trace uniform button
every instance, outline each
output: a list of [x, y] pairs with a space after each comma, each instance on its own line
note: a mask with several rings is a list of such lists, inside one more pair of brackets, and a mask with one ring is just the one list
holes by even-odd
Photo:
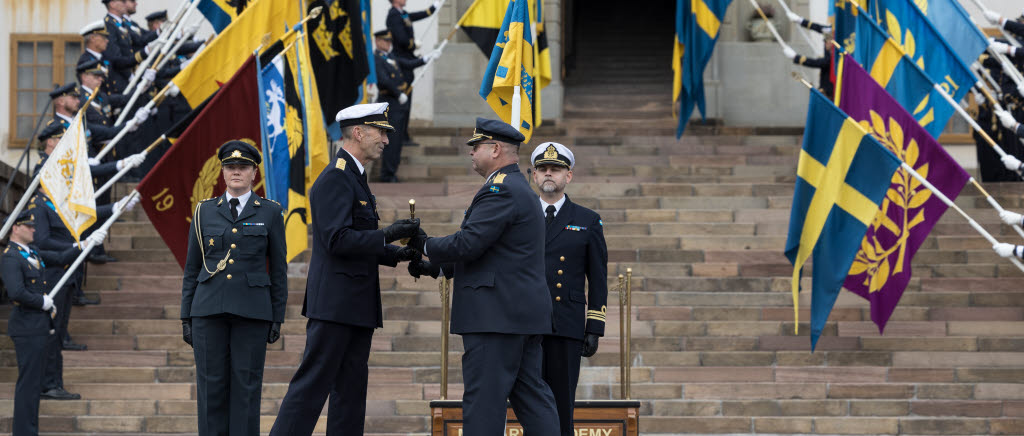
[[565, 261], [565, 257], [563, 256], [561, 256], [560, 258], [561, 259], [559, 260], [564, 262]]
[[32, 278], [31, 283], [35, 284], [33, 283], [36, 283], [36, 281], [37, 280], [33, 279]]
[[238, 229], [237, 228], [233, 228], [232, 231], [232, 233], [237, 233], [238, 231]]
[[236, 248], [236, 244], [231, 244], [230, 248], [232, 248], [232, 249]]
[[556, 288], [560, 288], [558, 289], [562, 288], [562, 284], [561, 283], [557, 283], [556, 286]]
[[229, 259], [229, 264], [234, 264], [235, 262], [235, 260], [233, 259]]
[[561, 301], [561, 297], [560, 296], [556, 296], [555, 301]]
[[557, 273], [559, 275], [563, 275], [563, 270], [558, 270]]
[[230, 274], [229, 274], [225, 277], [229, 280], [233, 279], [232, 278], [232, 275]]

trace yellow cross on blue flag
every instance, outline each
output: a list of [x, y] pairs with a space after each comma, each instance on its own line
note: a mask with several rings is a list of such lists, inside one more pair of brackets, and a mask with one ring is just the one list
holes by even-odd
[[785, 252], [786, 256], [794, 266], [792, 288], [795, 318], [799, 326], [799, 286], [802, 268], [812, 256], [811, 349], [815, 346], [870, 223], [877, 214], [891, 182], [892, 175], [901, 166], [901, 161], [880, 143], [856, 121], [845, 114], [818, 91], [812, 88], [802, 148], [799, 156], [796, 182]]
[[712, 55], [723, 19], [731, 0], [676, 0], [676, 31], [672, 65], [674, 73], [673, 88], [673, 115], [678, 116], [677, 139], [681, 136], [695, 104], [704, 119], [705, 115], [705, 96], [703, 78], [703, 72]]
[[[534, 39], [534, 30], [530, 16], [528, 0], [513, 0], [508, 5], [498, 38], [495, 43], [480, 89], [479, 93], [502, 120], [517, 128], [525, 137], [525, 142], [529, 142], [533, 131], [540, 120], [535, 119], [535, 110], [540, 108], [534, 104], [539, 101], [536, 94], [535, 79], [539, 75], [536, 61], [538, 54]], [[519, 122], [514, 123], [513, 114], [518, 108]]]

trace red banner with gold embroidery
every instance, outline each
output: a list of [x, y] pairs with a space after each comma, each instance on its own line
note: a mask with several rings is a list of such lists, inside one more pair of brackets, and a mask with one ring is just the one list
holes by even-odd
[[[220, 145], [230, 140], [249, 140], [261, 151], [261, 140], [257, 66], [255, 56], [251, 56], [243, 65], [206, 105], [177, 141], [164, 155], [137, 187], [141, 195], [141, 203], [150, 220], [179, 263], [183, 267], [187, 254], [188, 232], [193, 210], [200, 201], [222, 194], [226, 190], [217, 153]], [[262, 195], [261, 170], [256, 178], [256, 192]]]

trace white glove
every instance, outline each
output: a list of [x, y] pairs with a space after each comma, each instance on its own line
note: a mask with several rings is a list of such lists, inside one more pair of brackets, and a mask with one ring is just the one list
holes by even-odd
[[435, 0], [432, 4], [432, 6], [431, 6], [435, 11], [439, 9], [441, 6], [441, 0]]
[[148, 44], [145, 48], [146, 55], [157, 51], [161, 48], [164, 43], [164, 41], [160, 39], [156, 39]]
[[367, 86], [367, 97], [369, 102], [377, 102], [379, 95], [379, 90], [376, 84], [371, 84]]
[[1018, 171], [1021, 165], [1021, 161], [1017, 158], [1012, 155], [1007, 154], [1001, 157], [1001, 161], [1008, 170], [1013, 171]]
[[86, 240], [89, 247], [94, 247], [103, 243], [106, 238], [107, 234], [106, 230], [98, 229], [91, 234]]
[[118, 201], [115, 205], [115, 210], [121, 210], [122, 212], [126, 212], [131, 211], [134, 207], [139, 201], [139, 196], [135, 195], [129, 201], [129, 197], [125, 197]]
[[146, 157], [143, 151], [139, 153], [134, 154], [118, 161], [117, 164], [117, 168], [119, 171], [126, 167], [130, 168], [134, 168], [139, 166], [144, 161]]
[[100, 164], [100, 161], [97, 159], [93, 157], [89, 157], [87, 160], [88, 165], [91, 166], [96, 166]]
[[137, 110], [134, 116], [135, 122], [136, 120], [136, 125], [142, 125], [148, 118], [152, 113], [144, 107]]
[[786, 14], [789, 20], [794, 23], [801, 23], [803, 19], [801, 16], [791, 11], [790, 11], [786, 13]]
[[1000, 217], [1002, 221], [1008, 225], [1021, 225], [1024, 219], [1024, 215], [1006, 210], [1000, 211]]
[[796, 58], [797, 54], [792, 48], [787, 45], [783, 47], [783, 52], [784, 56], [791, 60]]
[[1010, 54], [1010, 48], [1011, 48], [1008, 44], [1001, 42], [997, 41], [993, 41], [988, 45], [991, 49], [998, 53], [1006, 54]]
[[421, 48], [421, 45], [419, 41], [414, 41], [414, 50], [417, 50]]
[[151, 83], [155, 80], [156, 76], [156, 71], [153, 69], [146, 69], [143, 73], [142, 77], [147, 83]]
[[993, 246], [993, 250], [1000, 256], [1006, 258], [1013, 256], [1016, 246], [1012, 244], [1006, 243], [998, 243]]
[[1001, 18], [1000, 14], [999, 14], [994, 11], [988, 9], [984, 9], [983, 13], [986, 19], [992, 24], [999, 24]]
[[[167, 90], [165, 93], [166, 96], [171, 97], [176, 97], [180, 94], [180, 90], [173, 82], [168, 85]], [[184, 68], [184, 63], [181, 69], [183, 70]]]
[[186, 34], [190, 36], [195, 35], [199, 29], [201, 24], [201, 21], [193, 24], [189, 26], [190, 27], [186, 30]]
[[1017, 123], [1014, 117], [1008, 111], [996, 109], [995, 112], [1001, 123], [1004, 127], [1011, 130], [1016, 128]]
[[408, 101], [409, 100], [408, 96], [404, 93], [400, 93], [398, 100], [400, 105], [405, 105]]
[[45, 294], [43, 296], [43, 302], [42, 309], [45, 311], [50, 311], [54, 306], [54, 301], [49, 295]]
[[129, 133], [131, 133], [137, 131], [139, 126], [136, 119], [132, 117], [127, 123], [124, 128], [127, 129]]
[[180, 28], [176, 29], [169, 40], [171, 42], [175, 42], [182, 38], [183, 38], [183, 29], [179, 27]]

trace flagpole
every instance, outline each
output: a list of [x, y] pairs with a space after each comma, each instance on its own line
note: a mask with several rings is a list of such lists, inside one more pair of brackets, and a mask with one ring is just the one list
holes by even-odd
[[[120, 115], [114, 124], [117, 125], [123, 123], [125, 119], [131, 111], [140, 95], [148, 88], [151, 83], [147, 83], [144, 79], [144, 84], [140, 84], [134, 91], [130, 99], [121, 111]], [[157, 57], [156, 63], [160, 63], [165, 54], [161, 53]], [[155, 75], [158, 69], [154, 68], [145, 71], [153, 71], [154, 75]]]
[[[52, 299], [58, 294], [65, 283], [67, 282], [71, 275], [75, 274], [77, 269], [88, 255], [94, 247], [90, 244], [86, 244], [72, 265], [67, 268], [64, 274], [56, 285], [51, 290], [47, 295]], [[113, 224], [123, 214], [123, 208], [117, 208], [115, 203], [115, 209], [112, 214], [97, 231], [108, 231]], [[130, 194], [122, 199], [122, 201], [130, 202], [132, 197], [139, 195], [138, 190], [133, 190]], [[51, 317], [56, 314], [55, 306], [51, 311]]]
[[1007, 155], [1003, 149], [992, 139], [962, 107], [954, 101], [952, 97], [939, 85], [935, 83], [934, 89], [938, 91], [944, 98], [968, 124], [980, 134], [990, 146], [992, 146], [999, 156], [1002, 157]]
[[[986, 97], [991, 103], [996, 110], [1004, 111], [1004, 110], [1000, 103], [993, 95], [986, 84], [981, 80], [978, 81], [979, 86], [978, 87]], [[992, 80], [991, 76], [987, 74], [987, 70], [981, 68], [976, 61], [972, 67], [976, 67], [977, 70], [982, 72], [983, 75], [990, 80]], [[1024, 143], [1024, 138], [1017, 138], [1023, 145]], [[1021, 234], [1024, 236], [1024, 233]]]
[[[104, 146], [94, 157], [97, 160], [101, 159], [128, 133], [135, 124], [135, 119], [133, 116], [115, 137]], [[170, 82], [152, 99], [140, 110], [145, 110], [150, 111], [164, 101], [170, 89], [175, 83]]]
[[162, 69], [170, 59], [174, 58], [177, 52], [185, 42], [189, 41], [195, 34], [198, 30], [198, 26], [191, 27], [182, 34], [182, 37], [177, 40], [171, 48], [168, 53], [162, 60], [158, 60], [155, 70], [158, 71]]
[[[416, 84], [425, 74], [429, 65], [437, 58], [432, 57], [429, 61], [420, 68], [410, 86], [410, 91], [414, 88]], [[441, 43], [436, 50], [438, 50], [442, 53], [447, 44], [449, 40], [444, 38]]]
[[[803, 38], [808, 44], [811, 50], [817, 55], [819, 55], [815, 45], [812, 41], [807, 31], [804, 27], [797, 24], [796, 26], [800, 34]], [[785, 0], [776, 0], [782, 7], [787, 15], [793, 12], [788, 6]]]
[[[1011, 42], [1011, 44], [1017, 47], [1021, 47], [1021, 43], [1018, 41], [1011, 35], [1002, 28], [1002, 26], [998, 26], [997, 22], [997, 26], [1002, 34]], [[980, 0], [973, 0], [976, 6], [983, 11], [990, 11]]]
[[[975, 187], [979, 191], [985, 196], [987, 201], [994, 209], [1001, 214], [1004, 210], [998, 202], [972, 177], [970, 181]], [[1024, 237], [1024, 231], [1019, 224], [1013, 224], [1011, 227], [1022, 237]]]
[[[0, 231], [0, 239], [6, 237], [12, 226], [17, 216], [24, 208], [34, 192], [38, 189], [41, 179], [42, 170], [33, 177], [32, 181], [27, 188], [17, 204], [8, 217]], [[98, 93], [98, 91], [94, 91], [86, 101], [79, 109], [76, 118], [84, 115], [84, 112]]]
[[[171, 28], [166, 32], [162, 32], [157, 41], [162, 41], [161, 46], [161, 50], [148, 54], [146, 59], [137, 67], [136, 72], [145, 71], [154, 61], [154, 55], [167, 53], [163, 48], [167, 45], [169, 39], [173, 37], [174, 31], [182, 21], [182, 16], [195, 8], [191, 7], [198, 4], [198, 1], [186, 0], [180, 4], [178, 9], [174, 15], [174, 19], [167, 23]], [[133, 73], [129, 83], [124, 92], [132, 92], [141, 75]], [[189, 5], [187, 11], [185, 8], [186, 3]]]
[[[94, 191], [94, 198], [97, 198], [101, 195], [128, 172], [135, 167], [124, 166], [124, 167], [102, 186], [98, 190]], [[144, 150], [140, 152], [143, 157], [147, 156], [154, 148], [167, 139], [166, 134], [162, 135]]]
[[514, 92], [512, 102], [510, 125], [518, 131], [520, 130], [519, 126], [521, 125], [521, 104], [520, 85], [514, 85]]
[[[999, 242], [964, 211], [952, 201], [941, 191], [935, 187], [924, 177], [919, 174], [909, 165], [902, 161], [901, 167], [908, 173], [920, 182], [949, 207], [955, 210], [968, 221], [969, 224], [990, 243], [994, 245]], [[1009, 257], [1010, 261], [1022, 271], [1024, 271], [1024, 265], [1016, 257]]]
[[767, 25], [776, 40], [784, 49], [787, 45], [776, 29], [773, 23], [769, 20], [755, 0], [750, 0], [750, 2], [754, 7], [760, 16]]
[[988, 90], [993, 93], [997, 93], [998, 86], [996, 82], [987, 69], [983, 67], [975, 61], [972, 65], [972, 69], [977, 73], [979, 73], [987, 82], [987, 86], [984, 82], [979, 88], [987, 88], [990, 86], [994, 88]]

